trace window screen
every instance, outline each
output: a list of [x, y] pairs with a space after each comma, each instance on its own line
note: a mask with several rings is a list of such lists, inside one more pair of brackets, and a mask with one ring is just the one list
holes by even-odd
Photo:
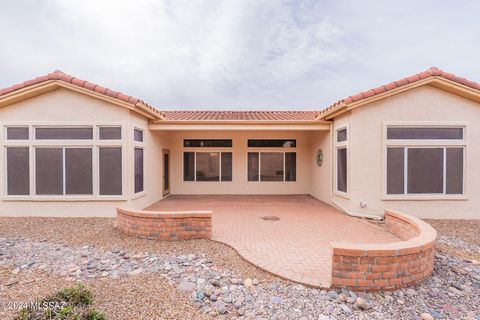
[[285, 181], [296, 181], [296, 153], [285, 153]]
[[63, 148], [35, 148], [35, 169], [36, 195], [63, 195]]
[[407, 192], [412, 194], [421, 193], [427, 194], [438, 193], [443, 193], [443, 148], [408, 148], [408, 187]]
[[347, 129], [345, 128], [343, 129], [341, 129], [337, 131], [337, 142], [342, 142], [347, 140]]
[[232, 140], [230, 139], [185, 139], [184, 142], [184, 147], [232, 147]]
[[257, 152], [249, 152], [248, 155], [248, 181], [258, 181], [259, 179], [259, 153]]
[[100, 147], [99, 150], [99, 189], [100, 195], [122, 195], [122, 147]]
[[404, 148], [388, 148], [387, 151], [387, 194], [404, 194]]
[[7, 127], [7, 140], [28, 140], [29, 138], [29, 128], [27, 127]]
[[138, 129], [134, 129], [134, 141], [141, 142], [145, 141], [144, 140], [143, 131]]
[[71, 195], [78, 195], [93, 194], [92, 167], [92, 148], [65, 148], [65, 193]]
[[248, 147], [252, 147], [267, 148], [271, 147], [280, 148], [292, 148], [296, 147], [296, 140], [292, 139], [284, 140], [286, 139], [249, 139], [248, 142]]
[[230, 152], [222, 152], [221, 155], [221, 180], [224, 181], [232, 181], [232, 153]]
[[7, 195], [29, 195], [29, 190], [30, 186], [29, 181], [29, 147], [8, 147], [7, 150]]
[[455, 128], [451, 128], [419, 127], [413, 127], [409, 128], [405, 127], [388, 127], [387, 130], [387, 139], [447, 139], [445, 140], [454, 139], [463, 139], [463, 128], [459, 127]]
[[35, 128], [35, 135], [36, 139], [47, 140], [58, 140], [93, 139], [93, 128], [74, 128], [70, 127], [60, 128], [49, 127], [47, 128]]
[[208, 153], [204, 152], [196, 152], [196, 181], [219, 181], [220, 177], [219, 167], [220, 163], [219, 160], [220, 154], [217, 152]]
[[338, 191], [347, 192], [347, 149], [345, 148], [340, 148], [342, 149], [337, 149], [337, 189]]
[[184, 181], [194, 181], [195, 179], [194, 165], [195, 159], [195, 153], [193, 152], [184, 152]]
[[121, 138], [121, 127], [100, 127], [99, 130], [99, 139], [102, 140], [120, 140]]
[[284, 181], [283, 173], [284, 175], [284, 153], [277, 153], [265, 152], [260, 154], [260, 173], [261, 171], [260, 180], [263, 181]]
[[446, 194], [463, 194], [463, 173], [464, 175], [463, 164], [464, 161], [463, 156], [463, 148], [446, 148]]
[[144, 189], [144, 175], [143, 171], [144, 167], [144, 150], [140, 148], [135, 148], [134, 151], [134, 177], [135, 175], [134, 184], [134, 189], [135, 193], [142, 192]]

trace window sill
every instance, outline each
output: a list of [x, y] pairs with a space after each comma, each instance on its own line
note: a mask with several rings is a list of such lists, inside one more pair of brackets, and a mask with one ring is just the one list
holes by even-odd
[[276, 183], [294, 183], [298, 181], [246, 181], [249, 183], [273, 183], [271, 182]]
[[82, 196], [74, 197], [70, 196], [70, 197], [46, 196], [4, 196], [1, 201], [10, 202], [17, 202], [15, 201], [24, 202], [94, 202], [103, 201], [107, 202], [120, 201], [127, 201], [126, 197], [122, 196], [114, 197], [116, 196], [106, 196], [86, 197]]
[[334, 195], [345, 199], [350, 200], [349, 194], [347, 193], [335, 190], [334, 193]]
[[135, 200], [142, 197], [146, 196], [146, 192], [144, 191], [140, 191], [142, 192], [136, 193], [131, 197], [131, 200]]
[[447, 201], [464, 201], [469, 199], [466, 195], [399, 195], [397, 196], [383, 196], [382, 199], [384, 201], [430, 201], [434, 200]]

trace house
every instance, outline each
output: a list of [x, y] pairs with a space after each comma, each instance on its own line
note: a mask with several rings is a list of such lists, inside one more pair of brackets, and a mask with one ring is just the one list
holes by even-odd
[[117, 205], [141, 209], [171, 194], [309, 194], [352, 215], [379, 218], [386, 208], [400, 210], [418, 217], [439, 218], [480, 218], [480, 165], [480, 85], [435, 68], [346, 98], [321, 111], [164, 111], [154, 108], [141, 100], [68, 75], [60, 71], [0, 90], [0, 216], [115, 216]]

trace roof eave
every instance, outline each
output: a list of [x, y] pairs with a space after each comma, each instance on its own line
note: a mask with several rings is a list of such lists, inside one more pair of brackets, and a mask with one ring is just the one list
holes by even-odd
[[336, 107], [329, 109], [324, 112], [319, 114], [318, 118], [324, 120], [331, 120], [340, 115], [353, 109], [376, 101], [381, 100], [400, 93], [425, 85], [429, 85], [443, 90], [480, 103], [480, 91], [473, 88], [445, 78], [441, 76], [432, 76], [385, 92], [373, 96], [349, 103], [343, 103]]
[[160, 113], [149, 109], [145, 104], [138, 102], [135, 104], [131, 103], [105, 95], [59, 80], [49, 80], [42, 82], [18, 89], [0, 96], [0, 107], [4, 107], [16, 103], [62, 88], [81, 93], [113, 104], [119, 106], [124, 107], [140, 114], [151, 120], [163, 119], [163, 117]]
[[293, 124], [291, 125], [298, 124], [306, 124], [306, 125], [310, 124], [314, 125], [323, 124], [328, 124], [332, 121], [324, 120], [317, 120], [313, 119], [311, 120], [155, 120], [151, 122], [154, 124], [209, 124], [213, 125], [226, 124], [286, 124], [284, 125]]

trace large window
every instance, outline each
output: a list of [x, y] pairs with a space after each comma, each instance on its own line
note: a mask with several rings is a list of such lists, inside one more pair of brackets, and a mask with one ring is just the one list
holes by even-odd
[[36, 127], [35, 130], [35, 138], [39, 140], [88, 140], [93, 139], [93, 127]]
[[185, 151], [183, 159], [184, 173], [184, 181], [218, 181], [232, 181], [232, 152], [227, 150], [231, 150], [232, 144], [232, 139], [184, 139], [183, 144], [184, 148], [192, 151]]
[[35, 189], [37, 195], [78, 195], [93, 194], [92, 167], [92, 148], [72, 148], [38, 147], [35, 150], [35, 179], [36, 185]]
[[140, 193], [144, 191], [144, 131], [135, 127], [133, 134], [134, 146], [134, 193]]
[[29, 158], [29, 147], [8, 147], [6, 150], [7, 161], [6, 161], [8, 170], [7, 171], [7, 194], [12, 195], [29, 195], [30, 191]]
[[232, 152], [184, 152], [184, 181], [232, 181]]
[[[107, 127], [115, 133], [106, 136], [100, 134], [94, 137], [94, 126], [76, 127], [64, 126], [60, 127], [34, 126], [7, 126], [5, 143], [7, 188], [6, 192], [8, 196], [27, 196], [32, 197], [55, 196], [115, 196], [122, 195], [122, 150], [121, 141], [111, 142], [103, 142], [112, 138], [117, 138], [121, 127]], [[102, 132], [103, 126], [98, 126], [98, 132]], [[29, 131], [34, 132], [33, 137], [29, 138]]]
[[464, 193], [464, 151], [465, 147], [463, 127], [387, 127], [386, 170], [386, 195], [460, 195]]
[[137, 193], [144, 191], [144, 153], [142, 148], [135, 148], [134, 151], [134, 192]]
[[99, 189], [100, 195], [118, 195], [122, 194], [122, 147], [99, 147]]
[[[294, 152], [296, 145], [296, 139], [249, 139], [247, 143], [249, 150], [247, 157], [247, 177], [248, 181], [275, 181], [279, 182], [288, 181], [296, 181], [296, 152]], [[285, 149], [290, 149], [288, 153]]]
[[347, 150], [346, 146], [341, 148], [337, 148], [337, 190], [343, 192], [347, 193]]
[[336, 169], [336, 175], [335, 179], [336, 191], [342, 193], [348, 193], [348, 127], [343, 127], [335, 130], [335, 135]]
[[249, 181], [296, 181], [296, 152], [248, 152], [248, 172], [247, 176]]

